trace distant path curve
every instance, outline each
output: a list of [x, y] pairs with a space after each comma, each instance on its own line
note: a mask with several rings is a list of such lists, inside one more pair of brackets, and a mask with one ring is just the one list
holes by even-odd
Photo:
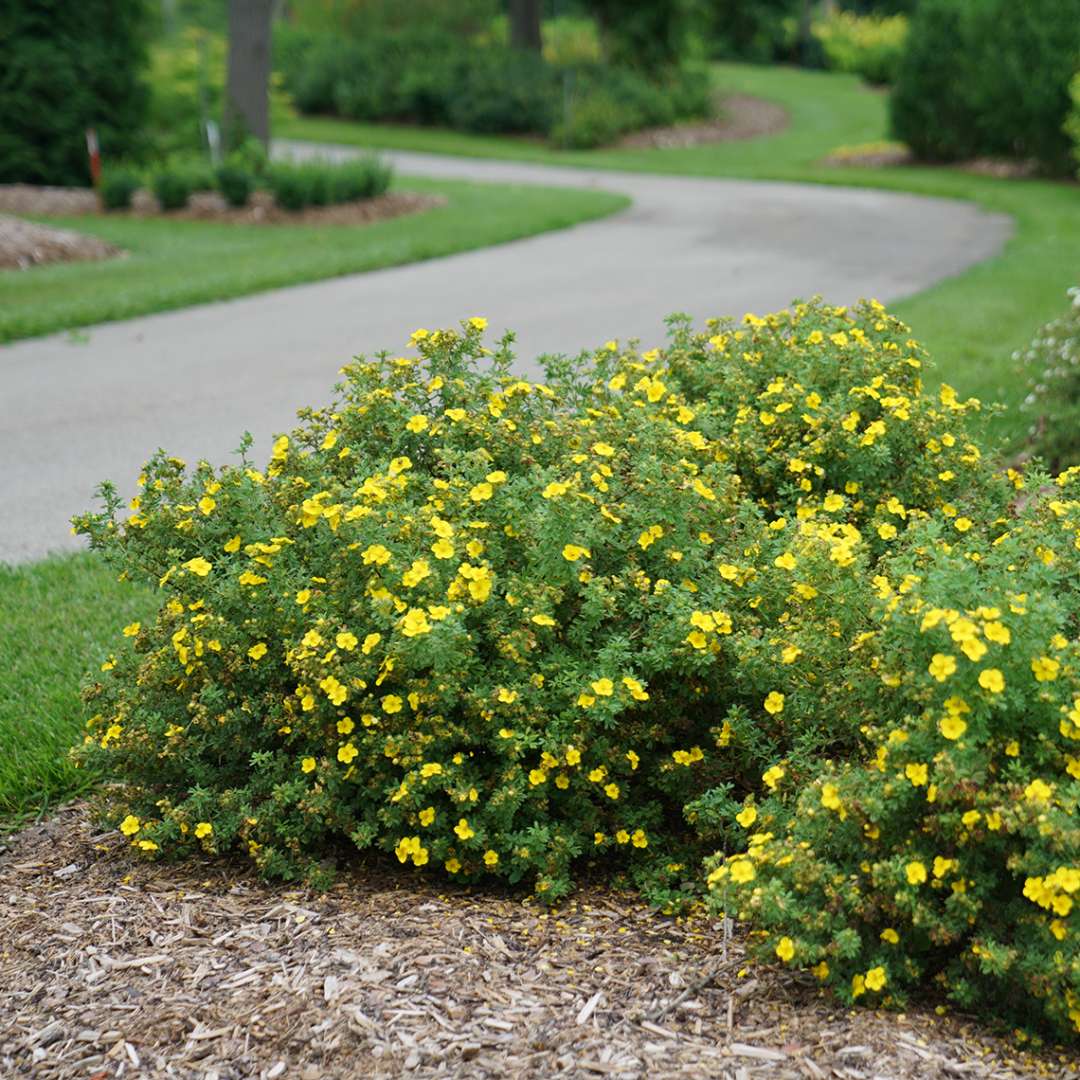
[[[836, 304], [871, 295], [886, 302], [910, 295], [999, 252], [1011, 231], [1010, 220], [961, 202], [853, 188], [623, 173], [407, 153], [388, 153], [402, 175], [609, 189], [632, 197], [632, 207], [609, 218], [511, 243], [396, 268], [343, 277], [91, 328], [88, 343], [74, 344], [62, 333], [0, 348], [0, 505], [0, 561], [24, 561], [76, 546], [67, 529], [69, 516], [90, 506], [92, 489], [102, 478], [112, 478], [130, 495], [140, 463], [160, 445], [190, 460], [226, 461], [245, 428], [257, 435], [256, 453], [266, 450], [270, 433], [291, 427], [297, 406], [324, 402], [341, 364], [358, 352], [401, 348], [412, 328], [450, 325], [474, 313], [488, 316], [492, 331], [517, 330], [524, 375], [538, 371], [530, 358], [543, 351], [576, 351], [614, 337], [660, 343], [665, 315], [681, 310], [700, 320], [708, 316], [770, 310], [819, 292]], [[354, 150], [293, 143], [278, 148], [285, 154], [345, 156]]]

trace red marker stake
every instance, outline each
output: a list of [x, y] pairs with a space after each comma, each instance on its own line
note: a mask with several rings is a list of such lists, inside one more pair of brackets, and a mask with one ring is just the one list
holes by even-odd
[[88, 127], [85, 134], [92, 184], [96, 189], [100, 185], [101, 171], [101, 162], [99, 146], [96, 130]]

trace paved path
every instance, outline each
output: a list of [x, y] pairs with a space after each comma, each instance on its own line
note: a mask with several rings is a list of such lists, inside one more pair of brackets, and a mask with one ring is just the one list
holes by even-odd
[[257, 435], [256, 453], [264, 453], [271, 433], [291, 427], [296, 407], [324, 402], [340, 365], [356, 353], [401, 348], [413, 328], [447, 326], [473, 314], [487, 315], [493, 332], [513, 327], [520, 337], [523, 375], [537, 370], [528, 359], [542, 351], [575, 351], [616, 336], [660, 343], [666, 314], [684, 310], [696, 318], [769, 310], [818, 292], [841, 304], [869, 295], [887, 302], [910, 294], [998, 252], [1010, 232], [1010, 221], [962, 203], [866, 190], [590, 171], [405, 153], [389, 154], [402, 174], [607, 189], [630, 195], [633, 207], [607, 219], [497, 247], [93, 328], [86, 343], [76, 344], [62, 334], [0, 347], [0, 561], [19, 562], [78, 545], [66, 527], [70, 515], [89, 507], [95, 484], [108, 477], [130, 495], [140, 463], [160, 445], [185, 458], [225, 461], [245, 428]]

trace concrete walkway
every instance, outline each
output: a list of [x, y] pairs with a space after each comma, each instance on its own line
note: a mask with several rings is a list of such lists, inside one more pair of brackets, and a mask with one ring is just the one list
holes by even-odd
[[[630, 195], [633, 207], [610, 218], [498, 247], [92, 328], [83, 344], [61, 333], [0, 348], [0, 561], [19, 562], [77, 546], [66, 524], [72, 514], [91, 507], [94, 485], [109, 477], [129, 496], [141, 462], [159, 446], [190, 460], [226, 461], [245, 428], [257, 436], [256, 456], [266, 453], [271, 433], [291, 428], [297, 406], [324, 403], [341, 364], [357, 353], [402, 349], [412, 329], [452, 325], [469, 315], [487, 315], [492, 332], [515, 328], [521, 348], [521, 373], [536, 374], [531, 358], [542, 351], [576, 351], [616, 337], [662, 342], [666, 314], [683, 310], [697, 319], [773, 309], [818, 292], [837, 304], [870, 295], [887, 302], [912, 294], [998, 252], [1011, 231], [1009, 220], [957, 202], [857, 189], [627, 174], [401, 153], [388, 155], [403, 175], [608, 189]], [[310, 154], [311, 147], [290, 146], [285, 153]]]

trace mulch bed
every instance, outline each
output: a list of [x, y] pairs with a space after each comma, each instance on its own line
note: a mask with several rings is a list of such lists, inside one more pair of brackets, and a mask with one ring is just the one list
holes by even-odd
[[788, 113], [777, 104], [746, 95], [732, 95], [720, 101], [720, 115], [716, 118], [698, 123], [689, 123], [660, 128], [646, 129], [626, 135], [615, 145], [626, 148], [682, 148], [710, 143], [743, 140], [778, 133], [789, 125]]
[[97, 237], [20, 220], [16, 218], [0, 215], [0, 269], [27, 269], [34, 266], [63, 261], [82, 261], [107, 259], [122, 254], [120, 250]]
[[1024, 1056], [974, 1023], [921, 1011], [901, 1015], [845, 1010], [800, 975], [746, 967], [738, 938], [726, 942], [718, 920], [662, 917], [627, 895], [589, 886], [552, 912], [524, 895], [472, 892], [368, 858], [324, 895], [260, 881], [230, 862], [175, 866], [134, 862], [117, 833], [96, 834], [83, 808], [75, 807], [0, 844], [0, 897], [4, 930], [0, 951], [0, 1075], [48, 1080], [165, 1077], [210, 1080], [419, 1076], [515, 1077], [549, 1076], [789, 1078], [1080, 1077], [1076, 1062], [1062, 1055]]
[[[218, 192], [200, 192], [193, 194], [186, 208], [164, 212], [151, 192], [141, 190], [134, 195], [132, 209], [125, 211], [109, 211], [109, 216], [120, 218], [214, 221], [241, 224], [359, 225], [389, 219], [445, 205], [445, 197], [408, 192], [391, 192], [375, 198], [329, 206], [311, 207], [295, 212], [278, 208], [269, 192], [255, 191], [246, 207], [230, 208]], [[96, 192], [88, 189], [17, 185], [0, 185], [0, 212], [49, 216], [104, 215]]]

